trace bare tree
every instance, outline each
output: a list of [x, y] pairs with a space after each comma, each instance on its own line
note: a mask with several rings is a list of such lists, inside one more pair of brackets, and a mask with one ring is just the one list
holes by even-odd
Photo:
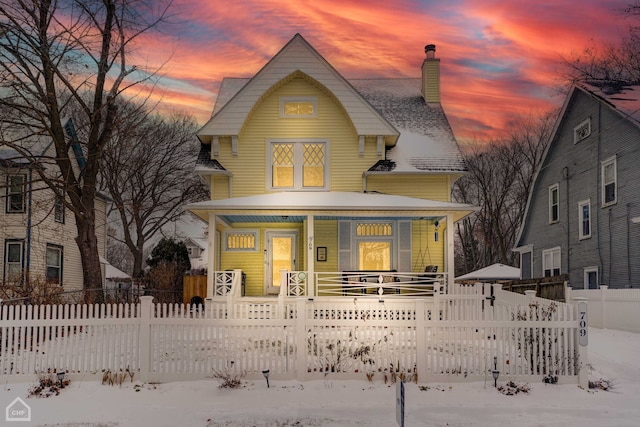
[[130, 105], [122, 111], [131, 111], [133, 114], [124, 114], [117, 123], [115, 132], [103, 155], [103, 181], [111, 196], [113, 209], [123, 225], [122, 234], [117, 233], [109, 237], [124, 242], [133, 256], [133, 277], [140, 276], [143, 270], [143, 252], [145, 244], [166, 225], [177, 220], [183, 213], [184, 204], [205, 199], [207, 195], [207, 187], [193, 172], [198, 153], [199, 145], [195, 137], [197, 125], [192, 116], [178, 113], [169, 116], [149, 115], [134, 105]]
[[[561, 84], [572, 83], [583, 81], [604, 87], [620, 85], [640, 82], [640, 28], [628, 21], [627, 32], [621, 36], [619, 42], [602, 45], [592, 39], [581, 53], [563, 59], [567, 71], [561, 78]], [[620, 17], [636, 20], [640, 17], [640, 5], [636, 2], [629, 4], [625, 7], [615, 11]]]
[[465, 273], [498, 262], [513, 266], [517, 261], [517, 256], [512, 250], [525, 213], [526, 205], [535, 174], [541, 163], [543, 154], [550, 136], [556, 113], [551, 112], [540, 115], [530, 115], [511, 126], [509, 137], [504, 140], [469, 146], [463, 152], [469, 172], [457, 181], [454, 187], [454, 197], [457, 201], [480, 206], [480, 211], [458, 223], [456, 231], [457, 239], [457, 273]]
[[[102, 153], [112, 134], [117, 112], [116, 101], [126, 89], [148, 78], [150, 74], [136, 73], [136, 66], [129, 63], [129, 55], [141, 35], [151, 31], [165, 19], [170, 1], [118, 0], [14, 0], [0, 2], [0, 106], [2, 112], [2, 144], [10, 146], [31, 163], [40, 178], [65, 204], [74, 216], [77, 229], [76, 242], [82, 258], [84, 289], [100, 289], [102, 285], [98, 246], [95, 230], [95, 206]], [[32, 148], [36, 142], [51, 141], [56, 155], [46, 158], [36, 156]], [[63, 118], [68, 116], [70, 105], [78, 105], [79, 116], [74, 116], [78, 132], [64, 128]], [[102, 292], [87, 293], [87, 301], [101, 300]], [[80, 148], [83, 160], [79, 168], [75, 161], [79, 153], [72, 154], [74, 148]]]

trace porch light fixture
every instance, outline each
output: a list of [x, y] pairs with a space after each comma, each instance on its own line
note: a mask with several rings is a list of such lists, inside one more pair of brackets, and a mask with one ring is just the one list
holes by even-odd
[[270, 371], [267, 369], [268, 370], [263, 370], [262, 373], [266, 380], [267, 386], [269, 388], [270, 388], [269, 379], [269, 375]]
[[434, 221], [435, 232], [434, 233], [434, 241], [437, 242], [439, 241], [439, 227], [440, 225], [438, 220]]
[[497, 381], [499, 377], [500, 372], [497, 369], [497, 357], [494, 356], [494, 368], [492, 372], [492, 376], [494, 380], [494, 387], [497, 388]]

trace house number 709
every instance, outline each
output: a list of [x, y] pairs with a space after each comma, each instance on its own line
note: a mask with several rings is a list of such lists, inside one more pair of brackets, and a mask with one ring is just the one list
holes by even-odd
[[579, 345], [584, 346], [588, 345], [588, 330], [587, 307], [587, 303], [583, 301], [578, 303], [578, 310], [579, 326], [578, 324]]

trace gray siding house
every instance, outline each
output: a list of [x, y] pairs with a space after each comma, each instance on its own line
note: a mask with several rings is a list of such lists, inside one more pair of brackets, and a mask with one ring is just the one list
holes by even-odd
[[640, 287], [640, 86], [579, 84], [572, 87], [565, 101], [530, 194], [524, 219], [514, 250], [520, 252], [521, 276], [525, 279], [567, 274], [572, 288], [596, 288], [601, 284], [614, 288]]

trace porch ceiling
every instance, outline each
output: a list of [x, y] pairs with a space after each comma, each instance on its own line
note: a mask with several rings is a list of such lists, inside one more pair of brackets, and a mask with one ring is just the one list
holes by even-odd
[[361, 218], [365, 219], [378, 218], [440, 218], [450, 214], [456, 222], [478, 209], [471, 205], [414, 198], [402, 196], [373, 193], [345, 192], [282, 192], [260, 195], [207, 201], [186, 205], [187, 209], [207, 221], [211, 212], [231, 222], [275, 222], [299, 222], [305, 219], [307, 215], [313, 215], [315, 219]]

